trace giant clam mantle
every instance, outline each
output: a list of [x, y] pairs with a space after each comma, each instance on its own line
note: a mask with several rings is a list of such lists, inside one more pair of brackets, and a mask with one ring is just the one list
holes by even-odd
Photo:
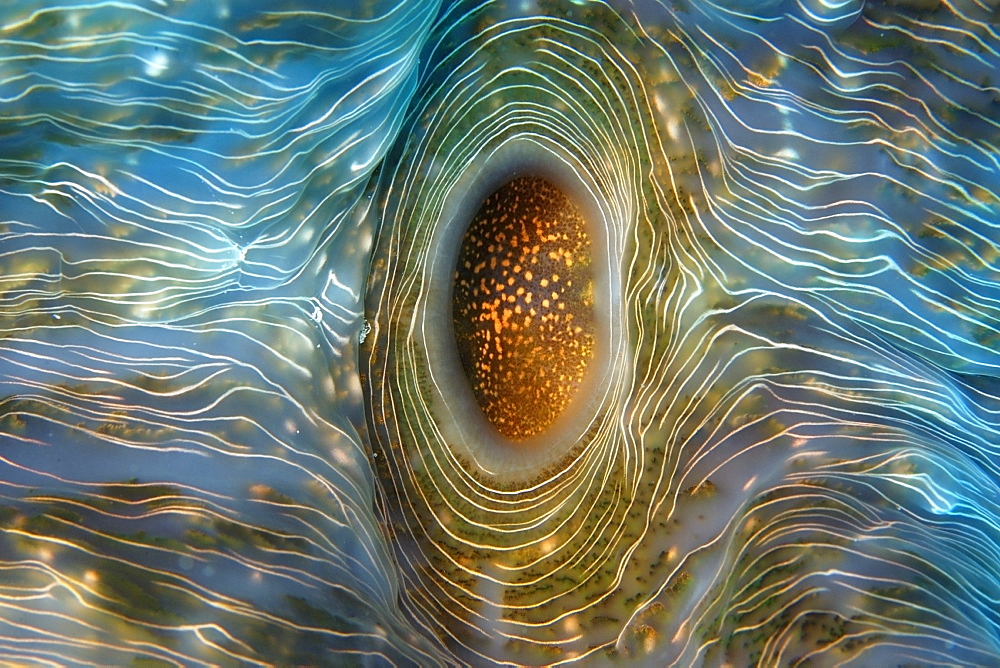
[[997, 663], [1000, 653], [1000, 34], [996, 3], [977, 0], [626, 2], [469, 2], [265, 3], [117, 2], [55, 5], [38, 0], [5, 4], [0, 23], [0, 656], [16, 663], [491, 663], [784, 664]]

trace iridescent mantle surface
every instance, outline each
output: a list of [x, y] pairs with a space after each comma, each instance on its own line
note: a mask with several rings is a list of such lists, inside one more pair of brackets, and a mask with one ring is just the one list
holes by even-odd
[[[996, 0], [571, 2], [131, 2], [51, 3], [12, 1], [0, 8], [0, 662], [23, 664], [604, 664], [669, 665], [996, 664], [1000, 659], [1000, 21]], [[540, 454], [508, 477], [470, 450], [456, 454], [446, 411], [425, 410], [426, 391], [447, 404], [453, 386], [428, 387], [422, 346], [431, 339], [426, 273], [440, 238], [430, 233], [464, 173], [487, 160], [483, 148], [530, 136], [534, 147], [579, 173], [607, 224], [608, 292], [604, 300], [617, 361], [591, 419], [555, 458]]]

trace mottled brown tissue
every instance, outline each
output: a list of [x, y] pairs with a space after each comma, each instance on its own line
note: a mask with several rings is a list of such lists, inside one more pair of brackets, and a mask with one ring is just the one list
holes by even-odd
[[581, 212], [558, 187], [543, 178], [525, 177], [512, 180], [487, 198], [475, 215], [462, 242], [454, 279], [453, 314], [456, 342], [462, 365], [479, 405], [492, 425], [505, 436], [518, 441], [545, 431], [556, 420], [579, 389], [594, 353], [593, 281], [591, 267], [591, 244]]

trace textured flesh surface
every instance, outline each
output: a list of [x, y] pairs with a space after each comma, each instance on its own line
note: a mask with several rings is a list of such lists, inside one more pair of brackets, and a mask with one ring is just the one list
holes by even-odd
[[[999, 665], [1000, 659], [1000, 17], [996, 0], [401, 1], [222, 0], [191, 2], [15, 0], [0, 3], [0, 663], [20, 665], [696, 665]], [[515, 140], [550, 158], [596, 201], [591, 257], [612, 279], [596, 314], [608, 313], [616, 368], [565, 455], [520, 480], [505, 478], [450, 441], [464, 415], [448, 412], [459, 384], [428, 363], [427, 345], [443, 343], [451, 312], [429, 311], [443, 238], [431, 234], [469, 175]], [[533, 462], [525, 446], [510, 461]]]

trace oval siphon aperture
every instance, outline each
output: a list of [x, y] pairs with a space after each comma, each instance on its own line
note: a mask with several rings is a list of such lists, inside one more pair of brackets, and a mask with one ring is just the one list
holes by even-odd
[[458, 356], [477, 402], [491, 425], [506, 438], [517, 441], [540, 434], [554, 423], [578, 392], [594, 355], [595, 331], [591, 243], [583, 215], [560, 188], [543, 177], [521, 177], [510, 181], [486, 198], [468, 226], [459, 251], [453, 286], [453, 322]]

